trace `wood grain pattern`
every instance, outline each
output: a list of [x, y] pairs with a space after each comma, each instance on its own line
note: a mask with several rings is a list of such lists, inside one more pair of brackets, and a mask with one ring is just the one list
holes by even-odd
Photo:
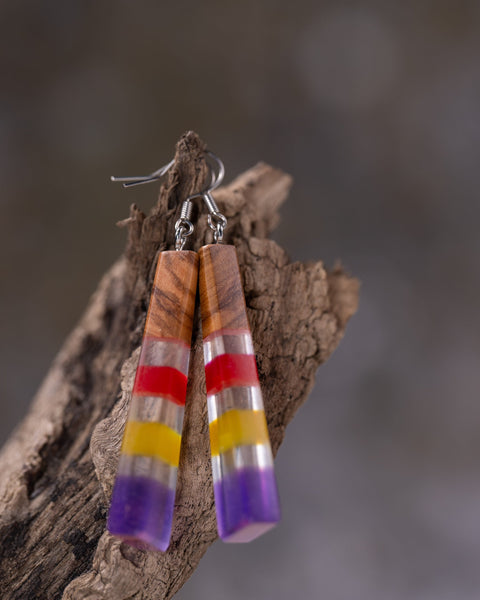
[[159, 256], [152, 294], [145, 326], [145, 335], [150, 335], [155, 337], [180, 339], [190, 346], [191, 341], [198, 272], [198, 254], [191, 251], [164, 251]]
[[204, 338], [213, 333], [223, 329], [249, 329], [242, 283], [239, 268], [236, 250], [234, 246], [216, 244], [203, 246], [199, 251], [200, 262], [199, 283], [201, 312], [202, 316], [202, 329]]

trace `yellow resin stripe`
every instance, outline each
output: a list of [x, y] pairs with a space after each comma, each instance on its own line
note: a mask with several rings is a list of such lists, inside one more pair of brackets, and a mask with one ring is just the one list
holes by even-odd
[[125, 455], [139, 455], [159, 458], [173, 466], [177, 467], [179, 462], [181, 435], [169, 427], [161, 423], [153, 422], [127, 421], [121, 451]]
[[252, 410], [231, 410], [222, 414], [215, 420], [210, 423], [210, 432], [211, 454], [214, 456], [239, 446], [261, 444], [269, 442], [267, 426], [264, 411], [260, 410], [256, 411]]

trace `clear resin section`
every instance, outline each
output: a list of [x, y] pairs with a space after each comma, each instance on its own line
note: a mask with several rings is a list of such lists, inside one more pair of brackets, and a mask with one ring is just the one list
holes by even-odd
[[273, 460], [251, 336], [249, 329], [235, 249], [231, 246], [211, 246], [201, 247], [199, 278], [209, 423], [213, 478], [218, 530], [220, 537], [227, 542], [248, 542], [263, 534], [275, 525], [280, 519], [280, 507], [273, 467]]
[[135, 546], [147, 549], [166, 551], [170, 541], [186, 394], [192, 324], [196, 286], [197, 258], [193, 252], [165, 252], [160, 255], [131, 400], [130, 408], [123, 438], [117, 475], [113, 490], [107, 526], [110, 533]]
[[[218, 531], [221, 538], [227, 542], [248, 542], [263, 534], [276, 524], [280, 518], [280, 508], [273, 466], [273, 458], [270, 445], [260, 388], [256, 385], [238, 385], [243, 377], [245, 383], [251, 382], [253, 375], [243, 364], [239, 369], [235, 369], [236, 360], [229, 358], [226, 378], [223, 371], [209, 378], [208, 395], [208, 406], [212, 467]], [[231, 387], [223, 387], [223, 382], [231, 383], [232, 379], [237, 383]], [[206, 363], [207, 370], [212, 363]]]

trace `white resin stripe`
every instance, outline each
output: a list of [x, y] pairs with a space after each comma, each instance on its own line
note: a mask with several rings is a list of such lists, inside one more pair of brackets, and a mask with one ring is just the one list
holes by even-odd
[[206, 365], [217, 356], [224, 354], [243, 354], [254, 355], [254, 350], [252, 340], [250, 333], [241, 333], [243, 334], [229, 335], [219, 335], [204, 341], [204, 360]]
[[254, 467], [260, 469], [268, 468], [273, 466], [273, 457], [270, 445], [269, 443], [237, 447], [217, 456], [212, 456], [212, 474], [214, 483], [233, 472], [246, 467]]
[[264, 410], [262, 396], [260, 387], [256, 386], [250, 386], [246, 387], [233, 387], [225, 389], [216, 394], [207, 395], [209, 423], [215, 420], [224, 413], [230, 410]]
[[173, 490], [176, 488], [177, 474], [177, 468], [170, 465], [159, 459], [153, 457], [134, 455], [127, 455], [121, 454], [120, 457], [117, 475], [146, 477], [159, 482]]
[[153, 366], [163, 366], [175, 368], [188, 377], [188, 370], [190, 354], [190, 348], [180, 341], [159, 339], [146, 336], [143, 340], [139, 364]]
[[182, 431], [184, 414], [184, 407], [177, 404], [163, 397], [151, 396], [143, 396], [133, 395], [128, 419], [134, 421], [163, 423], [181, 435]]

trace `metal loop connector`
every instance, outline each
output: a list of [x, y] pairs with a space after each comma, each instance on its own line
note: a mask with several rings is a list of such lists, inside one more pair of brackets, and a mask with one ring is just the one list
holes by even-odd
[[208, 215], [208, 223], [209, 227], [213, 230], [214, 234], [214, 242], [219, 243], [223, 241], [224, 230], [227, 225], [227, 221], [226, 217], [218, 211], [212, 212]]
[[194, 227], [192, 223], [188, 220], [183, 218], [178, 220], [175, 225], [175, 250], [183, 250], [187, 239], [194, 231]]

